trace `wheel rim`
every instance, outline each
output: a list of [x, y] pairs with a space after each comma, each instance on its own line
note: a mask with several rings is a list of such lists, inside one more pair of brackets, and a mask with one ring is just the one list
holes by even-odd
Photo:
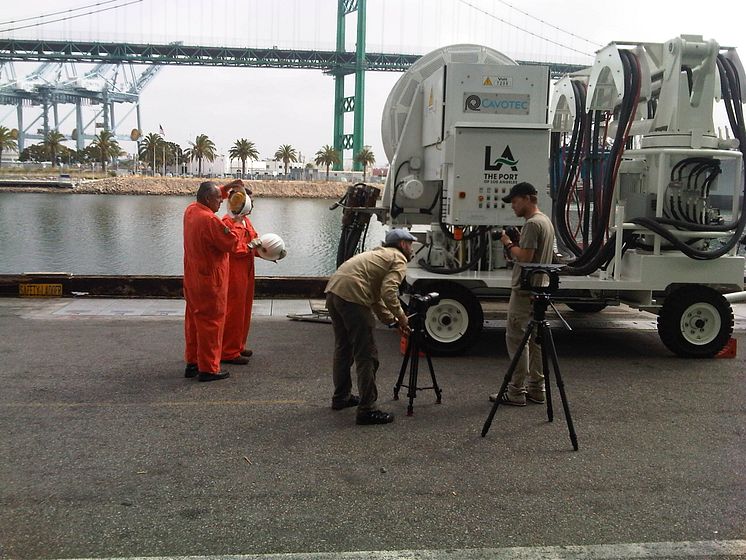
[[704, 345], [713, 341], [717, 336], [721, 328], [721, 317], [717, 310], [713, 305], [702, 302], [698, 302], [688, 307], [682, 315], [680, 323], [680, 330], [683, 337], [687, 342], [696, 345]]
[[450, 299], [442, 299], [438, 305], [432, 307], [427, 311], [426, 318], [426, 329], [430, 337], [436, 341], [442, 343], [452, 343], [457, 341], [465, 335], [469, 325], [468, 311], [460, 302]]

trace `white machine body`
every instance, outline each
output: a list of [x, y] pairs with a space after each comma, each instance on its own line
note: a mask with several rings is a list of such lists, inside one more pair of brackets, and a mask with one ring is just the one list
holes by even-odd
[[[744, 260], [734, 247], [718, 258], [697, 260], [684, 255], [658, 233], [630, 220], [639, 219], [664, 221], [671, 216], [695, 225], [694, 231], [671, 225], [666, 234], [703, 252], [725, 246], [737, 228], [724, 230], [723, 225], [740, 219], [743, 188], [743, 158], [736, 139], [717, 130], [712, 111], [726, 89], [718, 72], [725, 60], [746, 91], [746, 75], [735, 51], [698, 36], [685, 35], [664, 43], [612, 43], [598, 51], [594, 65], [556, 82], [549, 106], [549, 72], [545, 66], [519, 66], [504, 55], [482, 46], [464, 45], [443, 48], [426, 55], [398, 81], [386, 103], [381, 130], [390, 167], [380, 212], [389, 226], [414, 226], [425, 248], [408, 268], [407, 282], [412, 287], [457, 284], [468, 290], [509, 290], [511, 273], [496, 234], [501, 228], [524, 224], [501, 199], [513, 185], [525, 181], [537, 187], [539, 208], [549, 215], [554, 208], [549, 189], [550, 140], [571, 135], [580, 117], [607, 114], [599, 158], [607, 157], [617, 132], [623, 133], [625, 143], [611, 191], [611, 208], [603, 238], [618, 234], [612, 258], [602, 267], [586, 275], [562, 277], [563, 290], [585, 301], [623, 302], [656, 312], [664, 305], [665, 295], [681, 285], [705, 285], [722, 292], [744, 289]], [[635, 64], [640, 87], [631, 106], [624, 70]], [[676, 171], [697, 157], [708, 163], [712, 176], [696, 176], [691, 165], [683, 176]], [[439, 335], [444, 345], [465, 335], [467, 323]], [[622, 103], [636, 108], [624, 130], [617, 131]], [[638, 245], [630, 249], [622, 246], [630, 233]], [[458, 324], [455, 314], [446, 321], [434, 319], [437, 324]], [[693, 334], [690, 347], [700, 343]], [[595, 202], [581, 201], [593, 210]], [[575, 182], [585, 180], [579, 171]], [[462, 312], [470, 306], [461, 301]]]

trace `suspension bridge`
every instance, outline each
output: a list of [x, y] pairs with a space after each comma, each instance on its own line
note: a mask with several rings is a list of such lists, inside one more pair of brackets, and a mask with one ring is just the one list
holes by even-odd
[[[422, 55], [366, 51], [366, 0], [337, 0], [336, 50], [210, 46], [188, 45], [178, 41], [163, 44], [15, 38], [0, 38], [0, 105], [15, 106], [15, 122], [10, 125], [16, 129], [19, 151], [25, 147], [27, 140], [44, 138], [52, 130], [57, 130], [74, 112], [76, 126], [72, 135], [79, 149], [83, 148], [84, 140], [93, 138], [96, 128], [112, 131], [119, 140], [136, 140], [142, 130], [140, 111], [140, 93], [163, 66], [197, 66], [296, 69], [315, 69], [332, 76], [335, 81], [333, 147], [342, 155], [346, 149], [356, 154], [364, 147], [363, 128], [366, 72], [404, 72]], [[518, 60], [518, 64], [541, 64], [549, 67], [551, 75], [557, 77], [579, 69], [580, 65], [557, 62]], [[355, 51], [346, 50], [346, 17], [355, 13]], [[19, 80], [13, 62], [41, 62], [40, 67]], [[137, 126], [131, 133], [117, 134], [117, 124], [135, 111]], [[87, 123], [83, 117], [83, 107], [93, 105], [100, 107]], [[80, 76], [75, 66], [79, 63], [94, 63], [93, 69]], [[345, 94], [345, 78], [354, 75], [354, 94]], [[353, 112], [353, 130], [346, 133], [344, 115]], [[115, 105], [127, 105], [127, 113], [120, 119], [116, 118]], [[59, 106], [73, 106], [66, 115], [60, 116]], [[37, 114], [33, 120], [27, 119], [25, 113], [36, 108]]]

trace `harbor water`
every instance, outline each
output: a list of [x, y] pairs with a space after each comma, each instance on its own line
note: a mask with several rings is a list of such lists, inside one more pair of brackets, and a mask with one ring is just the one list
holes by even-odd
[[[40, 193], [0, 193], [0, 275], [34, 272], [63, 272], [86, 275], [181, 275], [183, 271], [182, 218], [184, 208], [194, 200], [191, 196], [99, 195]], [[289, 199], [257, 198], [251, 219], [258, 233], [277, 233], [285, 240], [289, 256], [277, 263], [256, 259], [256, 274], [262, 276], [327, 276], [335, 270], [336, 252], [341, 229], [342, 209], [328, 210], [332, 200], [316, 199]], [[383, 226], [374, 218], [370, 222], [366, 248], [379, 245], [384, 235]], [[217, 215], [225, 215], [224, 204]]]

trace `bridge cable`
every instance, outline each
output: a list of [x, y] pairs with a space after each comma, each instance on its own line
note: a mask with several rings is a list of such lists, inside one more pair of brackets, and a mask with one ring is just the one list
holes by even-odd
[[144, 0], [129, 0], [131, 1], [118, 5], [94, 10], [81, 14], [72, 15], [62, 18], [20, 26], [1, 29], [0, 33], [5, 33], [18, 30], [42, 26], [47, 24], [70, 20], [94, 14], [113, 10], [137, 3], [140, 3]]
[[547, 38], [516, 25], [500, 17], [486, 11], [465, 0], [457, 0], [462, 4], [466, 5], [483, 14], [518, 30], [528, 34], [534, 37], [562, 48], [587, 56], [594, 56], [590, 53], [573, 48], [561, 43]]

